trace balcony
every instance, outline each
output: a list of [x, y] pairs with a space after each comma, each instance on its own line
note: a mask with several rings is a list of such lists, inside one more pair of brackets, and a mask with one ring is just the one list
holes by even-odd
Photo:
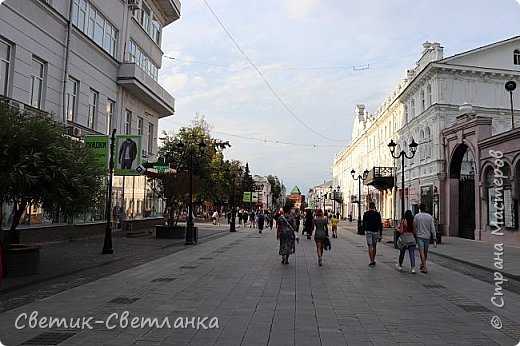
[[119, 68], [117, 79], [117, 82], [128, 90], [131, 94], [152, 108], [157, 114], [159, 118], [162, 118], [173, 114], [175, 109], [175, 99], [165, 89], [160, 86], [158, 82], [154, 80], [143, 70], [134, 63], [122, 63]]
[[394, 188], [394, 179], [395, 171], [393, 167], [374, 167], [370, 170], [364, 185], [371, 185], [379, 191], [383, 191]]

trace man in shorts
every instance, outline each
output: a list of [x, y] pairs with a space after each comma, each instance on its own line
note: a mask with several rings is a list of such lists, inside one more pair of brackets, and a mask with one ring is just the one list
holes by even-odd
[[376, 211], [375, 204], [374, 202], [369, 202], [369, 210], [364, 213], [363, 218], [363, 224], [367, 241], [368, 248], [368, 252], [370, 260], [369, 266], [373, 268], [376, 264], [375, 262], [376, 250], [377, 242], [381, 242], [382, 232], [382, 224], [381, 217], [380, 213]]
[[434, 243], [434, 247], [436, 247], [436, 233], [433, 219], [431, 215], [426, 212], [426, 207], [424, 203], [421, 203], [419, 207], [420, 211], [414, 218], [414, 226], [416, 230], [417, 242], [418, 247], [420, 255], [421, 263], [420, 272], [426, 274], [427, 270], [426, 263], [430, 239], [430, 235], [433, 235]]

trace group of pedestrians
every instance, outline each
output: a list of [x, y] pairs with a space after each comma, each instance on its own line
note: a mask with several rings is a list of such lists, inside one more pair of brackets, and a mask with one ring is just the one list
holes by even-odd
[[[395, 231], [399, 233], [398, 246], [400, 251], [396, 269], [401, 272], [406, 252], [408, 251], [410, 260], [410, 273], [415, 274], [415, 261], [416, 247], [418, 247], [421, 261], [420, 272], [425, 274], [428, 272], [427, 267], [427, 261], [430, 238], [432, 235], [434, 242], [434, 247], [436, 247], [436, 233], [433, 218], [426, 210], [426, 206], [423, 202], [419, 207], [419, 212], [414, 217], [411, 210], [407, 210]], [[381, 241], [382, 237], [382, 222], [380, 213], [376, 211], [375, 203], [369, 202], [369, 210], [364, 213], [363, 217], [362, 226], [365, 231], [368, 249], [368, 253], [370, 261], [368, 266], [373, 267], [376, 265], [375, 259], [377, 250], [377, 243]]]
[[[304, 217], [302, 234], [306, 234], [307, 239], [311, 239], [313, 233], [316, 246], [316, 250], [318, 261], [318, 265], [322, 267], [323, 261], [323, 255], [324, 249], [330, 249], [331, 245], [329, 237], [328, 221], [330, 218], [332, 227], [333, 237], [337, 239], [337, 228], [339, 215], [327, 216], [321, 208], [314, 211], [307, 209]], [[288, 257], [295, 252], [295, 241], [299, 243], [299, 225], [298, 221], [300, 215], [299, 211], [295, 211], [291, 212], [291, 206], [285, 206], [280, 212], [277, 223], [277, 238], [280, 242], [279, 253], [282, 257], [282, 264], [288, 264]]]

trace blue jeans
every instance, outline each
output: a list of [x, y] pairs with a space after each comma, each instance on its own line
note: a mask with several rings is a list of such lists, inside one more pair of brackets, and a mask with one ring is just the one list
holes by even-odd
[[417, 244], [420, 250], [423, 249], [426, 251], [428, 251], [430, 238], [424, 238], [418, 237], [417, 240]]
[[399, 260], [399, 266], [402, 266], [402, 262], [403, 263], [406, 251], [408, 249], [410, 259], [410, 263], [411, 267], [415, 267], [415, 254], [416, 246], [414, 245], [410, 246], [404, 246], [400, 249]]

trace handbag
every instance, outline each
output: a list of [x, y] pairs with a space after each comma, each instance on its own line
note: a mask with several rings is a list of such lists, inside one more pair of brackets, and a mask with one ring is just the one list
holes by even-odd
[[325, 237], [323, 241], [323, 249], [326, 250], [331, 250], [331, 244], [330, 239], [329, 237]]
[[407, 232], [405, 232], [401, 234], [397, 242], [398, 247], [401, 249], [404, 247], [414, 246], [416, 245], [416, 241], [414, 236], [413, 233]]

